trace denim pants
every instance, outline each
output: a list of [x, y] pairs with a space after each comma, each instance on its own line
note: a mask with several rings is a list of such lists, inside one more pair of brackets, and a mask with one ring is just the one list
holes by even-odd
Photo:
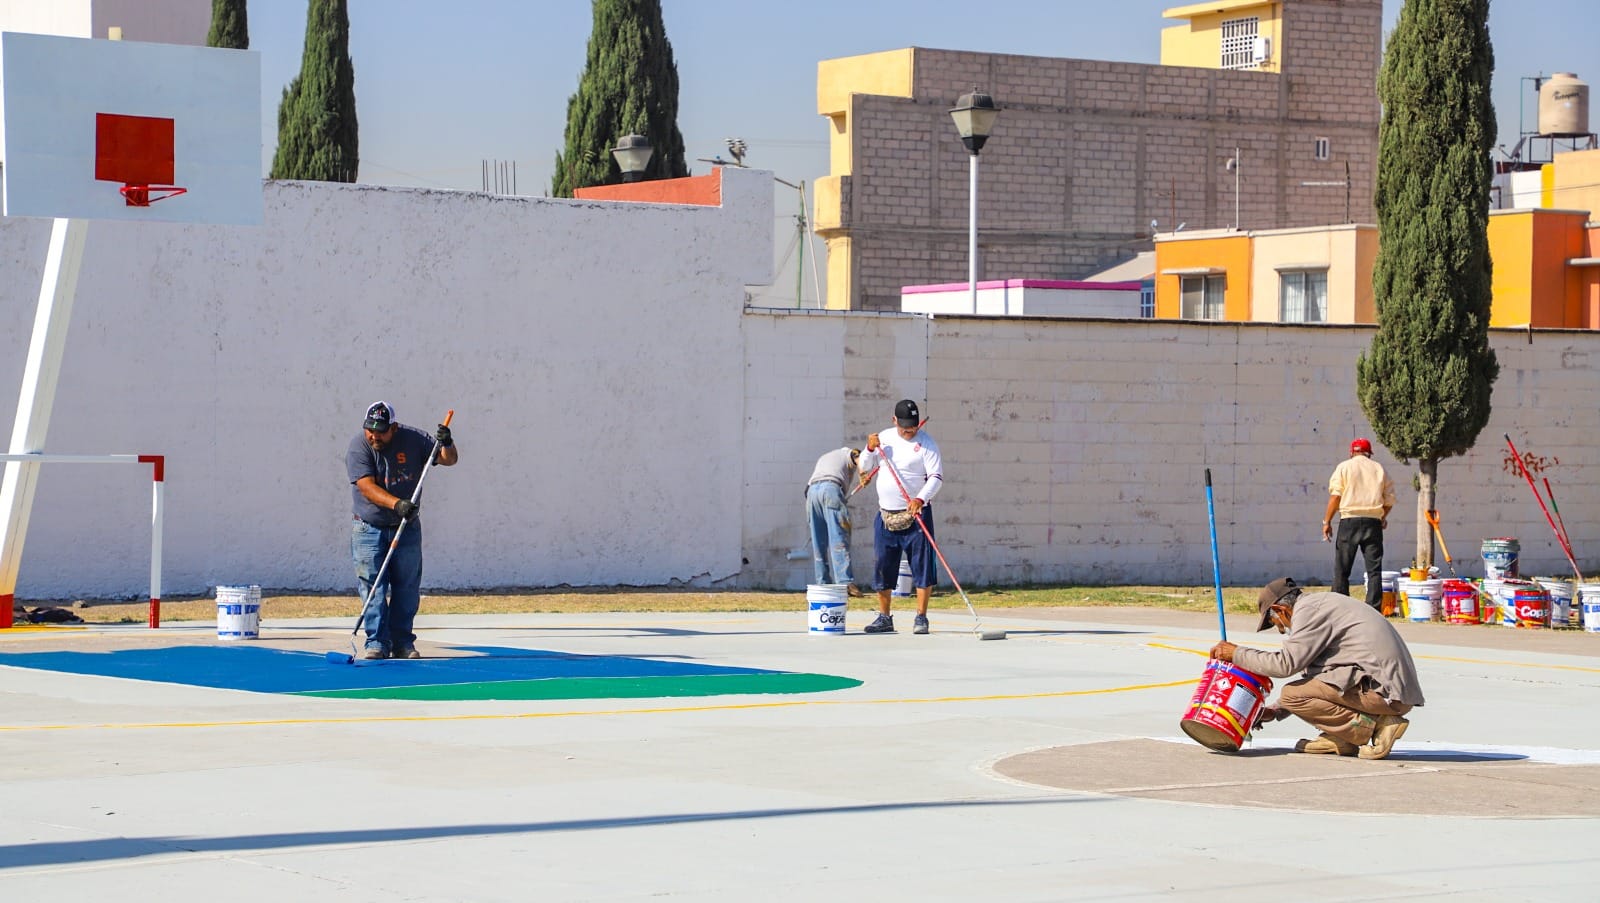
[[850, 548], [852, 528], [843, 487], [829, 480], [820, 480], [807, 488], [806, 498], [816, 584], [840, 584], [853, 582]]
[[[412, 647], [415, 642], [413, 623], [420, 605], [420, 584], [422, 568], [422, 534], [420, 520], [415, 519], [407, 523], [375, 593], [362, 618], [367, 648], [381, 648], [389, 652]], [[352, 522], [351, 546], [361, 598], [366, 599], [395, 535], [396, 527], [378, 528], [355, 518]]]

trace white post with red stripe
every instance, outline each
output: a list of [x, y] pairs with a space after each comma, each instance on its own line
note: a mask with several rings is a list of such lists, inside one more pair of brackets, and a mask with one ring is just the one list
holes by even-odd
[[[55, 455], [49, 454], [0, 454], [0, 461], [5, 461], [8, 474], [14, 466], [36, 472], [39, 464], [152, 464], [151, 557], [149, 627], [159, 628], [160, 619], [162, 535], [164, 524], [164, 456], [123, 454], [101, 455]], [[0, 628], [12, 626], [12, 599], [5, 598], [4, 620]], [[13, 588], [16, 574], [13, 570], [11, 578]]]

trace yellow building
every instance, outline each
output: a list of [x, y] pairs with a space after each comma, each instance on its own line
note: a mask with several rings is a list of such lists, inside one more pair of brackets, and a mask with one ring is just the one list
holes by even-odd
[[1161, 35], [1161, 65], [1186, 66], [1203, 68], [1246, 69], [1269, 72], [1279, 72], [1278, 54], [1283, 30], [1282, 3], [1271, 0], [1215, 0], [1166, 10], [1163, 18], [1186, 20], [1186, 24], [1164, 28]]
[[[1161, 235], [1155, 240], [1156, 317], [1261, 322], [1313, 322], [1370, 324], [1376, 322], [1372, 275], [1378, 247], [1377, 227], [1369, 225], [1343, 225], [1318, 228], [1236, 232], [1229, 230]], [[1591, 223], [1586, 211], [1532, 209], [1491, 212], [1488, 234], [1493, 273], [1490, 326], [1600, 329], [1600, 223]]]

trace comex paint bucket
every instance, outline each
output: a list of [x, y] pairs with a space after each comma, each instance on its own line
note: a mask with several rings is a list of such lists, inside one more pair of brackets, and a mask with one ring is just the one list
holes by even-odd
[[899, 568], [897, 583], [891, 596], [902, 597], [911, 597], [914, 593], [914, 587], [913, 576], [908, 556], [902, 556]]
[[1272, 689], [1272, 680], [1218, 660], [1210, 660], [1192, 698], [1190, 706], [1180, 723], [1181, 729], [1195, 741], [1215, 751], [1237, 752], [1246, 740]]
[[1547, 628], [1550, 622], [1550, 594], [1543, 588], [1531, 582], [1528, 586], [1520, 587], [1514, 591], [1513, 600], [1515, 619], [1515, 626], [1522, 628]]
[[1511, 537], [1484, 539], [1481, 550], [1486, 578], [1493, 579], [1516, 578], [1519, 574], [1518, 568], [1520, 548], [1519, 540]]
[[1444, 580], [1441, 591], [1441, 602], [1444, 621], [1453, 624], [1480, 624], [1480, 610], [1477, 591], [1468, 581], [1454, 580]]
[[254, 640], [259, 638], [260, 603], [261, 589], [259, 585], [239, 586], [228, 586], [218, 585], [216, 589], [217, 619], [217, 636], [220, 641]]
[[[1544, 590], [1532, 581], [1509, 578], [1497, 581], [1485, 581], [1486, 588], [1491, 587], [1498, 604], [1500, 617], [1499, 623], [1503, 626], [1510, 627], [1519, 626], [1520, 621], [1517, 608], [1520, 599], [1523, 605], [1527, 605], [1539, 595], [1544, 594]], [[1548, 606], [1548, 598], [1546, 594], [1544, 605]]]
[[842, 636], [845, 632], [845, 627], [848, 599], [848, 584], [812, 584], [807, 586], [806, 595], [808, 606], [808, 632], [810, 636], [829, 635]]
[[1575, 590], [1572, 582], [1558, 578], [1538, 577], [1534, 581], [1548, 592], [1550, 598], [1549, 615], [1549, 624], [1553, 627], [1565, 627], [1572, 623], [1571, 615], [1575, 600]]
[[1583, 629], [1587, 632], [1600, 633], [1600, 583], [1584, 583], [1579, 586], [1579, 603], [1581, 607], [1581, 621]]

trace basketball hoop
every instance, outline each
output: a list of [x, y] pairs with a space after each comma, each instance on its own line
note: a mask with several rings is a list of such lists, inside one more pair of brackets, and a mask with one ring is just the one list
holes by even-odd
[[188, 190], [182, 187], [139, 184], [125, 184], [119, 191], [125, 199], [126, 206], [133, 207], [148, 207], [154, 202], [185, 194]]

